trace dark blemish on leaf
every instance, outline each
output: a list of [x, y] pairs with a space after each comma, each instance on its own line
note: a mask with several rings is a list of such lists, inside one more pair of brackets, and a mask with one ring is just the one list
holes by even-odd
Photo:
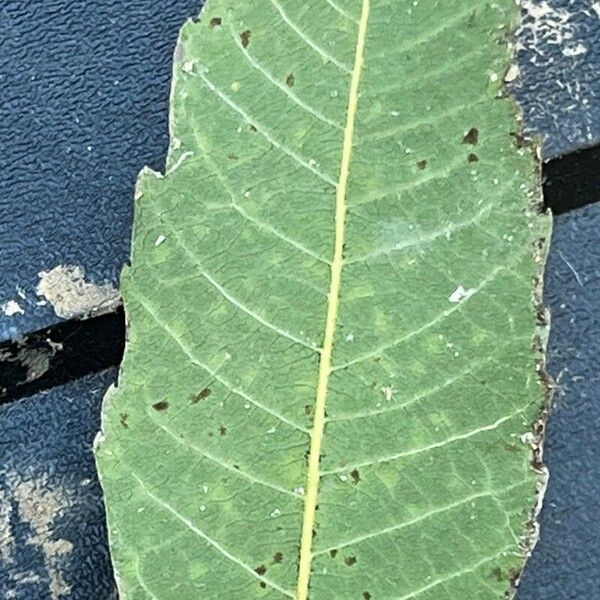
[[266, 587], [266, 583], [263, 581], [262, 580], [259, 584], [259, 586], [263, 589], [267, 588]]
[[504, 448], [508, 451], [512, 453], [518, 453], [520, 452], [520, 448], [514, 444], [512, 444], [504, 442]]
[[374, 358], [374, 362], [379, 362], [381, 361], [381, 357], [379, 356]]
[[229, 154], [228, 157], [231, 160], [239, 160], [239, 156], [235, 154]]
[[317, 534], [317, 532], [314, 528], [312, 531], [312, 537], [313, 539], [316, 538]]
[[338, 552], [338, 550], [336, 549], [331, 549], [329, 553], [331, 557], [331, 558], [335, 558]]
[[500, 567], [495, 567], [491, 572], [493, 576], [496, 580], [500, 582], [504, 579], [502, 571]]
[[421, 160], [416, 163], [419, 170], [424, 170], [427, 166], [427, 160]]
[[513, 568], [511, 568], [508, 573], [511, 586], [512, 587], [514, 587], [520, 576], [520, 572], [519, 569]]
[[168, 409], [169, 405], [168, 401], [164, 400], [157, 402], [152, 405], [153, 408], [158, 411], [164, 411]]
[[295, 78], [293, 74], [294, 73], [291, 73], [287, 75], [286, 79], [286, 83], [289, 88], [293, 87], [295, 83]]
[[521, 134], [517, 132], [510, 132], [510, 136], [514, 138], [514, 143], [516, 147], [520, 149], [526, 147], [527, 145], [527, 141], [525, 137]]
[[249, 123], [249, 127], [250, 131], [255, 132], [259, 131], [257, 129], [254, 125], [250, 124]]
[[210, 27], [213, 28], [214, 28], [221, 25], [222, 23], [222, 19], [219, 17], [213, 17], [210, 21]]
[[478, 139], [479, 133], [477, 128], [473, 127], [463, 136], [462, 142], [464, 144], [468, 144], [475, 145], [478, 143]]
[[360, 480], [360, 476], [359, 471], [355, 468], [350, 474], [353, 480], [354, 484], [358, 484], [358, 483]]
[[127, 423], [129, 416], [127, 413], [121, 413], [120, 416], [120, 422], [123, 428], [128, 429], [129, 427]]
[[219, 429], [219, 432], [221, 436], [222, 436], [226, 435], [227, 431], [227, 428], [225, 426], [221, 425]]
[[244, 48], [246, 48], [249, 44], [251, 34], [251, 30], [246, 30], [240, 35], [241, 43]]
[[475, 154], [474, 153], [470, 153], [467, 158], [468, 162], [471, 163], [477, 162], [479, 161], [479, 157]]
[[231, 465], [236, 469], [238, 470], [240, 469], [239, 465], [235, 464]]
[[364, 591], [362, 595], [364, 600], [371, 600], [372, 596], [371, 595], [368, 591]]
[[312, 406], [310, 405], [305, 405], [304, 410], [305, 413], [308, 417], [312, 412]]
[[467, 23], [467, 28], [472, 28], [475, 26], [476, 14], [476, 12], [478, 11], [474, 10], [470, 13]]
[[210, 396], [212, 392], [209, 388], [205, 388], [196, 394], [196, 395], [192, 397], [192, 403], [196, 404], [197, 403], [206, 398]]
[[347, 566], [353, 566], [355, 563], [356, 565], [357, 560], [355, 556], [349, 556], [345, 558], [344, 561]]
[[278, 564], [282, 562], [284, 557], [283, 553], [281, 552], [276, 552], [273, 557], [273, 562], [274, 564]]
[[258, 575], [263, 576], [266, 574], [267, 570], [266, 566], [265, 565], [261, 565], [257, 567], [254, 570]]

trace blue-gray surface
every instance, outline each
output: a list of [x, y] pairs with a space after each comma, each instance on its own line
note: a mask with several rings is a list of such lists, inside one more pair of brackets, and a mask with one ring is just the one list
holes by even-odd
[[[47, 326], [58, 320], [50, 305], [38, 306], [36, 292], [38, 273], [64, 264], [83, 266], [91, 281], [117, 284], [120, 271], [129, 254], [133, 188], [138, 171], [146, 164], [161, 169], [168, 142], [167, 112], [172, 54], [178, 31], [185, 19], [198, 14], [201, 0], [77, 0], [0, 0], [0, 246], [0, 304], [14, 299], [26, 313], [6, 317], [0, 310], [0, 340]], [[19, 287], [27, 299], [17, 295]]]
[[518, 38], [520, 77], [514, 81], [514, 90], [523, 108], [526, 131], [542, 135], [545, 158], [551, 158], [600, 141], [600, 21], [600, 3], [592, 0], [520, 0], [524, 10], [524, 19]]
[[110, 600], [116, 597], [106, 539], [104, 509], [92, 451], [92, 444], [100, 425], [100, 404], [107, 387], [117, 377], [114, 369], [43, 393], [0, 407], [0, 598], [18, 600], [48, 600], [62, 598], [72, 600]]
[[545, 463], [551, 472], [540, 521], [541, 531], [540, 540], [526, 569], [518, 599], [523, 600], [593, 600], [600, 598], [600, 446], [600, 312], [600, 204], [595, 204], [557, 217], [546, 273], [545, 301], [552, 314], [548, 369], [558, 385], [554, 409], [549, 420], [545, 446]]

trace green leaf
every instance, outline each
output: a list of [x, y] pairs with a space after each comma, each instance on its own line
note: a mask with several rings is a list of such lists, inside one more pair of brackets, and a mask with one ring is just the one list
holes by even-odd
[[532, 149], [517, 147], [519, 125], [515, 105], [502, 94], [502, 79], [512, 60], [507, 40], [519, 12], [513, 0], [447, 0], [414, 2], [406, 0], [211, 0], [198, 21], [185, 24], [176, 53], [171, 108], [171, 142], [165, 176], [145, 170], [138, 181], [132, 265], [123, 272], [122, 288], [129, 320], [128, 343], [118, 387], [107, 396], [97, 457], [107, 502], [111, 547], [123, 599], [250, 599], [254, 598], [442, 600], [502, 598], [522, 565], [540, 476], [532, 468], [531, 429], [544, 403], [537, 372], [534, 278], [540, 278], [549, 221], [535, 212], [539, 181]]

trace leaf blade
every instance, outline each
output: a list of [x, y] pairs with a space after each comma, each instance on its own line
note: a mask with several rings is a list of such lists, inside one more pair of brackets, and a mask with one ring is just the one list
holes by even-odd
[[[280, 597], [317, 598], [350, 597], [439, 597], [440, 593], [485, 597], [505, 594], [509, 569], [519, 565], [518, 544], [535, 485], [529, 450], [512, 441], [532, 423], [543, 401], [535, 385], [535, 356], [529, 348], [535, 331], [529, 279], [539, 273], [529, 246], [548, 226], [527, 209], [536, 184], [533, 157], [512, 147], [509, 132], [516, 122], [511, 104], [493, 99], [497, 89], [489, 73], [507, 67], [507, 49], [492, 42], [493, 31], [514, 16], [512, 3], [447, 2], [432, 14], [409, 3], [390, 6], [371, 0], [373, 14], [357, 11], [371, 3], [329, 2], [335, 27], [321, 19], [323, 6], [298, 6], [267, 0], [257, 7], [223, 0], [208, 5], [201, 23], [185, 26], [175, 70], [172, 104], [172, 141], [166, 178], [141, 175], [132, 268], [122, 277], [125, 301], [131, 321], [129, 342], [119, 387], [104, 411], [108, 441], [99, 447], [98, 458], [108, 504], [113, 550], [125, 595], [176, 597]], [[449, 44], [462, 59], [464, 83], [447, 82]], [[366, 64], [359, 83], [354, 65], [362, 30]], [[391, 55], [400, 62], [403, 88], [396, 89]], [[173, 558], [156, 567], [162, 542]], [[167, 393], [169, 408], [159, 413], [151, 408]], [[456, 547], [452, 553], [428, 539], [433, 535]], [[482, 572], [493, 561], [503, 581]], [[472, 53], [473, 37], [481, 44], [481, 52]], [[206, 388], [211, 396], [191, 403]]]

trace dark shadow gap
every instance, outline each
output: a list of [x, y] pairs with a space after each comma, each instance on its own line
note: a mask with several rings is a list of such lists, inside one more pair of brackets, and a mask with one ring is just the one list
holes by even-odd
[[123, 307], [114, 312], [82, 320], [66, 321], [32, 333], [21, 339], [9, 341], [0, 344], [0, 405], [76, 380], [89, 374], [98, 373], [120, 364], [123, 355], [125, 343], [125, 319]]
[[[30, 334], [22, 339], [0, 343], [0, 405], [76, 380], [87, 375], [100, 372], [120, 364], [124, 350], [126, 335], [124, 309], [120, 308], [115, 312], [83, 320], [66, 321]], [[544, 205], [555, 214], [561, 214], [600, 201], [600, 146], [593, 146], [543, 163], [543, 179]]]
[[544, 205], [557, 215], [600, 201], [600, 146], [595, 146], [570, 153], [562, 157], [556, 158], [544, 163], [542, 168], [543, 176]]

